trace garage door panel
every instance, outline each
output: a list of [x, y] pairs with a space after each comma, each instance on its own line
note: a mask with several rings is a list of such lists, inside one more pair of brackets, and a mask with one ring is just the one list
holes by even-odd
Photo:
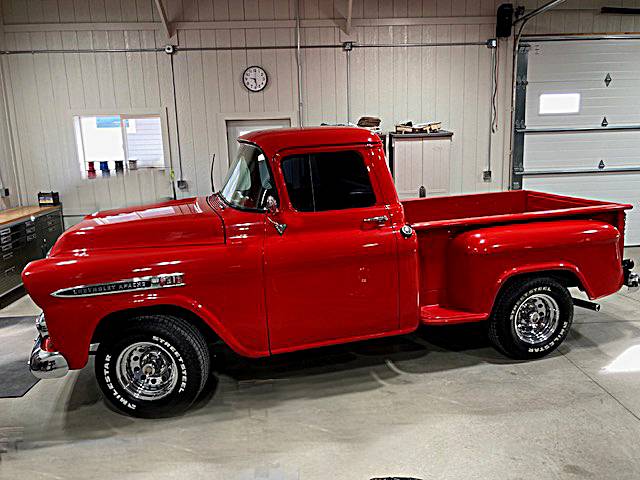
[[640, 41], [634, 40], [622, 41], [593, 41], [559, 42], [532, 44], [529, 53], [529, 59], [528, 78], [529, 82], [546, 81], [581, 81], [599, 79], [603, 79], [608, 72], [614, 80], [633, 79], [640, 78], [640, 66], [637, 59], [640, 54]]
[[[617, 82], [616, 86], [606, 87], [602, 81], [574, 82], [549, 82], [529, 83], [527, 87], [527, 112], [525, 120], [528, 127], [558, 126], [600, 126], [605, 115], [610, 126], [619, 125], [640, 124], [640, 79]], [[539, 100], [540, 94], [578, 93], [581, 95], [579, 113], [543, 115], [539, 114]]]
[[552, 176], [554, 177], [540, 176], [525, 177], [523, 185], [525, 189], [534, 190], [557, 194], [589, 198], [597, 200], [618, 202], [632, 204], [635, 208], [627, 212], [626, 245], [640, 245], [640, 228], [636, 228], [640, 223], [640, 211], [638, 199], [638, 192], [640, 192], [640, 173], [603, 173], [591, 175], [577, 174]]
[[[559, 61], [552, 65], [545, 65], [544, 68], [532, 68], [528, 73], [529, 81], [536, 82], [544, 81], [549, 82], [584, 81], [599, 80], [603, 80], [608, 73], [612, 78], [612, 83], [615, 81], [626, 81], [640, 78], [640, 68], [627, 66], [626, 63], [633, 60], [633, 55], [616, 60], [604, 61], [593, 60], [598, 64], [590, 65], [572, 63], [569, 61]], [[564, 68], [564, 71], [558, 71], [559, 68]]]
[[609, 132], [601, 132], [534, 134], [525, 136], [524, 163], [527, 170], [554, 169], [586, 169], [597, 168], [600, 161], [604, 161], [606, 168], [615, 167], [633, 167], [640, 166], [640, 131], [613, 131]]
[[[575, 131], [524, 133], [523, 165], [525, 173], [522, 183], [524, 188], [559, 194], [570, 195], [631, 204], [637, 207], [640, 202], [640, 171], [613, 172], [608, 169], [640, 169], [640, 131], [631, 128], [624, 130], [606, 130], [619, 126], [633, 127], [640, 124], [640, 40], [620, 40], [586, 41], [572, 41], [532, 43], [528, 55], [525, 121], [526, 129], [558, 128], [570, 130], [577, 127], [597, 128], [597, 131], [576, 132]], [[580, 112], [549, 115], [539, 115], [540, 95], [550, 93], [580, 93]], [[626, 243], [630, 245], [640, 245], [640, 207], [628, 212]], [[606, 115], [608, 127], [600, 128], [602, 120]], [[604, 81], [607, 74], [612, 77], [608, 87]], [[542, 170], [547, 175], [531, 175]], [[604, 169], [599, 169], [600, 161], [604, 162]]]

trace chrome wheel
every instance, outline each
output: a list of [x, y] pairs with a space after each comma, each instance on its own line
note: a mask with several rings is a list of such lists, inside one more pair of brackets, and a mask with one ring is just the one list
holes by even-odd
[[178, 378], [178, 367], [174, 357], [167, 349], [157, 343], [145, 342], [137, 342], [124, 349], [118, 357], [116, 371], [117, 379], [124, 390], [133, 397], [140, 400], [150, 401], [162, 399], [171, 393], [177, 384]]
[[521, 341], [530, 344], [536, 344], [543, 343], [550, 339], [556, 330], [558, 326], [560, 318], [560, 310], [558, 304], [554, 298], [546, 294], [534, 294], [521, 303], [517, 309], [515, 316], [515, 330], [516, 334]]

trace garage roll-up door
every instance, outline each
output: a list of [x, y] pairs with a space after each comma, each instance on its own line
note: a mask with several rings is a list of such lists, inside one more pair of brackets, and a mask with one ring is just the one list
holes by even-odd
[[519, 85], [525, 101], [519, 103], [520, 112], [516, 111], [516, 135], [521, 134], [521, 188], [634, 204], [635, 208], [627, 215], [626, 245], [640, 245], [640, 40], [574, 40], [572, 41], [530, 42], [520, 58], [528, 63], [520, 72]]

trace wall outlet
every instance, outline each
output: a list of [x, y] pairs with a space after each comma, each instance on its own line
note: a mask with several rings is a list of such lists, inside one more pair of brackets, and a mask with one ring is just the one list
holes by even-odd
[[188, 188], [188, 184], [186, 180], [179, 180], [178, 179], [177, 184], [178, 189], [183, 190], [187, 189]]
[[492, 178], [492, 171], [490, 170], [485, 170], [483, 173], [483, 181], [487, 182], [491, 182]]

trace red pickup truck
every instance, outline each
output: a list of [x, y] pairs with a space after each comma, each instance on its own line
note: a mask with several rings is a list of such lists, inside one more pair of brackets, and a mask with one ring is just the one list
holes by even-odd
[[39, 378], [58, 377], [85, 366], [91, 346], [97, 344], [95, 370], [105, 397], [119, 410], [136, 416], [157, 416], [186, 409], [200, 393], [212, 369], [213, 350], [222, 342], [242, 356], [256, 357], [411, 332], [422, 324], [435, 325], [486, 322], [489, 338], [500, 351], [514, 359], [540, 358], [557, 348], [570, 330], [574, 305], [596, 309], [596, 303], [571, 297], [568, 287], [579, 287], [592, 299], [612, 294], [624, 286], [639, 286], [631, 261], [623, 261], [624, 211], [632, 206], [525, 191], [516, 191], [399, 201], [379, 137], [363, 129], [323, 127], [255, 132], [239, 137], [239, 151], [221, 191], [210, 196], [95, 213], [63, 233], [46, 258], [30, 263], [23, 273], [24, 286], [43, 311], [36, 324], [39, 334], [30, 359], [31, 371]]

